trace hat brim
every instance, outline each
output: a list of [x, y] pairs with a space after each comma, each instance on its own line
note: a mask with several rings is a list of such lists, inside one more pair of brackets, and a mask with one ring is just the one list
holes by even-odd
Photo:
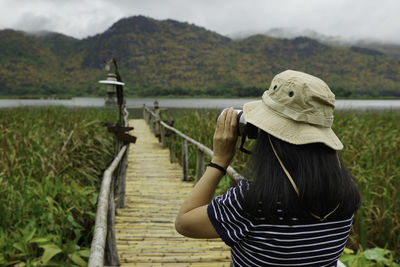
[[277, 138], [292, 144], [301, 145], [299, 144], [322, 143], [335, 150], [343, 150], [343, 145], [331, 128], [318, 126], [302, 122], [296, 121], [278, 114], [273, 110], [264, 104], [262, 100], [245, 103], [243, 107], [243, 112], [245, 120]]

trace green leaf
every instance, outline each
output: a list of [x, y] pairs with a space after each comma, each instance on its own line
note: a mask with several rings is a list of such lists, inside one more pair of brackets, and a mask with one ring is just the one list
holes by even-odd
[[46, 199], [49, 204], [53, 204], [54, 202], [53, 198], [49, 196], [47, 196]]
[[74, 252], [74, 253], [68, 255], [68, 256], [72, 261], [80, 266], [86, 266], [87, 264], [87, 262], [82, 259], [79, 255], [78, 252]]
[[352, 266], [353, 262], [355, 261], [355, 257], [354, 255], [344, 254], [340, 257], [340, 261], [347, 266]]
[[44, 244], [49, 243], [51, 240], [49, 238], [39, 237], [38, 238], [34, 238], [29, 241], [29, 243], [33, 243]]
[[21, 243], [15, 243], [14, 242], [13, 247], [20, 251], [24, 253], [26, 252], [26, 250], [25, 246]]
[[19, 260], [15, 260], [13, 261], [3, 261], [5, 262], [0, 261], [0, 264], [2, 264], [2, 266], [12, 266], [10, 265], [17, 266], [25, 266], [21, 264], [25, 264], [21, 261]]
[[46, 245], [41, 245], [40, 247], [44, 249], [44, 252], [41, 258], [41, 263], [44, 265], [46, 265], [53, 257], [63, 251], [56, 245], [54, 244], [48, 244]]
[[78, 254], [83, 257], [88, 258], [89, 258], [90, 254], [90, 249], [83, 249], [79, 251], [78, 250]]
[[92, 212], [89, 211], [85, 213], [88, 214], [91, 218], [95, 218], [95, 216], [96, 216], [94, 212]]
[[27, 242], [32, 239], [36, 231], [36, 228], [33, 228], [35, 229], [31, 229], [33, 230], [25, 234], [23, 239], [24, 239], [25, 242]]
[[19, 253], [17, 254], [9, 254], [10, 257], [15, 258], [23, 258], [27, 256], [28, 255], [30, 254], [26, 253]]
[[354, 254], [354, 250], [348, 248], [344, 248], [344, 252], [342, 253], [347, 254]]
[[98, 193], [94, 193], [92, 196], [92, 197], [91, 201], [93, 205], [96, 205], [97, 203], [98, 197]]
[[70, 215], [70, 213], [67, 217], [67, 219], [70, 223], [74, 225], [75, 223], [73, 216]]
[[378, 262], [387, 263], [389, 263], [389, 259], [388, 259], [384, 257], [386, 254], [390, 254], [391, 252], [392, 251], [380, 248], [372, 248], [374, 249], [369, 249], [363, 252], [364, 255], [366, 259], [370, 260], [374, 260]]

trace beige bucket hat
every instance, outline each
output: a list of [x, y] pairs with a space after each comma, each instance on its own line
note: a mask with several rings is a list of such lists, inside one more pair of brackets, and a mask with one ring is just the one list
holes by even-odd
[[302, 72], [290, 70], [287, 70], [276, 75], [273, 79], [269, 88], [263, 93], [262, 100], [245, 103], [243, 107], [243, 112], [245, 120], [277, 138], [296, 145], [322, 142], [336, 151], [343, 149], [343, 145], [331, 128], [334, 119], [333, 114], [335, 103], [335, 96], [325, 82], [314, 76]]

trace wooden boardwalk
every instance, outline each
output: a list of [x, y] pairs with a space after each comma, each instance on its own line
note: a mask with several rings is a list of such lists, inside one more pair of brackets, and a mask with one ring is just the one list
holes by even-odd
[[219, 266], [231, 266], [230, 249], [219, 239], [191, 239], [183, 237], [175, 231], [174, 222], [178, 210], [184, 199], [193, 187], [193, 183], [182, 182], [182, 167], [176, 163], [170, 163], [168, 149], [163, 149], [157, 138], [151, 132], [144, 120], [131, 120], [129, 124], [134, 127], [133, 133], [137, 138], [137, 143], [130, 146], [128, 157], [128, 165], [126, 185], [125, 208], [117, 210], [115, 225], [117, 246], [121, 266], [202, 266], [206, 267]]

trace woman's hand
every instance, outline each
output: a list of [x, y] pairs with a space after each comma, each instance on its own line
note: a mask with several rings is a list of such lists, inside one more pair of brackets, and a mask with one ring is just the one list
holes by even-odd
[[[202, 177], [197, 183], [182, 205], [178, 213], [175, 223], [175, 227], [178, 232], [185, 236], [199, 238], [215, 238], [219, 236], [212, 224], [207, 214], [207, 207], [211, 200], [218, 184], [223, 175], [222, 172], [214, 168], [207, 168]], [[235, 153], [237, 137], [237, 113], [231, 108], [225, 110], [218, 119], [213, 141], [213, 152], [212, 162], [226, 168], [230, 163]]]
[[237, 129], [237, 112], [232, 108], [228, 108], [230, 109], [225, 109], [223, 113], [218, 117], [217, 124], [213, 139], [213, 153], [212, 162], [226, 168], [228, 167], [235, 153], [236, 148], [236, 144], [238, 136]]

